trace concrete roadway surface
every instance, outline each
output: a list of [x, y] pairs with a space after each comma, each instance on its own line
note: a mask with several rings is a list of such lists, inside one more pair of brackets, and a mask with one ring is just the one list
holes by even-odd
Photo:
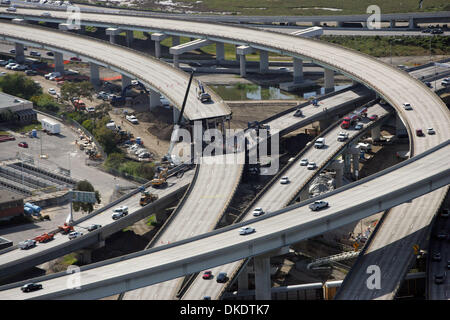
[[[326, 147], [320, 149], [314, 148], [312, 143], [308, 148], [304, 155], [291, 165], [290, 167], [283, 175], [289, 177], [290, 183], [282, 185], [279, 181], [269, 188], [259, 200], [251, 208], [243, 219], [243, 221], [248, 221], [255, 218], [252, 213], [255, 208], [260, 207], [267, 213], [282, 209], [288, 205], [300, 190], [298, 189], [308, 182], [319, 173], [330, 160], [334, 158], [343, 145], [345, 145], [368, 126], [373, 122], [366, 118], [361, 121], [364, 125], [361, 131], [353, 129], [345, 130], [337, 126], [324, 135]], [[213, 299], [219, 299], [225, 284], [214, 281], [204, 280], [198, 275], [194, 282], [193, 282], [182, 298], [188, 300], [200, 300], [205, 296], [209, 296]], [[241, 261], [236, 262], [211, 269], [213, 276], [225, 271], [231, 280], [241, 262]], [[376, 114], [380, 118], [388, 113], [387, 108], [377, 104], [368, 108], [368, 115]], [[300, 159], [308, 159], [309, 162], [315, 162], [318, 167], [314, 170], [308, 170], [306, 166], [300, 166]], [[349, 133], [349, 139], [344, 142], [337, 141], [337, 135], [342, 131]]]
[[[213, 230], [235, 192], [244, 168], [241, 164], [244, 160], [242, 152], [225, 156], [217, 156], [210, 158], [203, 158], [203, 162], [214, 162], [201, 164], [199, 176], [192, 191], [184, 204], [174, 218], [173, 222], [167, 227], [157, 240], [157, 245], [165, 244], [190, 237]], [[343, 103], [358, 99], [368, 94], [368, 90], [364, 88], [352, 89], [319, 101], [320, 107], [316, 107], [311, 104], [302, 108], [304, 117], [293, 117], [294, 111], [266, 123], [271, 127], [270, 133], [274, 134], [299, 122], [306, 121], [316, 115], [323, 112], [323, 107], [332, 112]], [[175, 297], [181, 278], [124, 294], [124, 299], [170, 299]]]
[[[202, 163], [200, 164], [198, 176], [186, 201], [173, 213], [174, 219], [164, 228], [162, 233], [157, 236], [155, 247], [185, 239], [213, 230], [215, 227], [232, 198], [241, 178], [243, 169], [243, 164], [245, 160], [244, 153], [240, 153], [209, 157], [202, 158]], [[170, 281], [164, 282], [148, 287], [126, 293], [123, 298], [135, 300], [139, 299], [152, 300], [158, 300], [169, 299], [176, 294], [179, 279], [175, 279]]]
[[[35, 298], [46, 299], [66, 298], [73, 299], [95, 299], [118, 293], [125, 288], [133, 289], [178, 277], [184, 272], [195, 272], [220, 264], [228, 263], [235, 260], [273, 250], [277, 246], [281, 245], [281, 239], [265, 247], [261, 244], [268, 239], [278, 239], [282, 234], [286, 235], [284, 245], [288, 245], [319, 233], [323, 233], [322, 229], [309, 232], [306, 224], [314, 221], [323, 227], [323, 222], [340, 218], [343, 211], [348, 218], [336, 223], [329, 223], [333, 229], [356, 219], [361, 219], [362, 215], [351, 214], [356, 207], [368, 202], [373, 204], [372, 209], [364, 210], [364, 216], [372, 215], [380, 198], [390, 199], [389, 195], [400, 193], [396, 202], [416, 195], [406, 189], [413, 183], [418, 184], [426, 179], [450, 170], [450, 162], [446, 161], [450, 150], [450, 145], [447, 144], [434, 152], [395, 170], [341, 192], [336, 193], [324, 198], [330, 204], [329, 208], [316, 212], [311, 211], [307, 206], [296, 207], [283, 213], [247, 224], [255, 228], [255, 233], [240, 237], [236, 228], [212, 234], [194, 241], [190, 241], [146, 254], [132, 254], [132, 258], [105, 265], [99, 265], [95, 268], [83, 268], [79, 274], [81, 289], [74, 290], [67, 287], [68, 275], [63, 272], [53, 278], [45, 280], [32, 280], [42, 284], [44, 289], [28, 293], [22, 293], [19, 287], [22, 283], [2, 288], [0, 299], [31, 299]], [[188, 265], [187, 271], [183, 271], [182, 264]], [[259, 244], [252, 245], [256, 240]], [[234, 250], [230, 251], [232, 245]]]
[[[34, 43], [44, 44], [48, 49], [56, 48], [79, 55], [83, 61], [93, 60], [102, 62], [117, 71], [122, 70], [127, 72], [158, 90], [180, 109], [183, 101], [189, 79], [189, 75], [175, 68], [152, 57], [120, 46], [114, 46], [106, 42], [86, 37], [81, 37], [70, 33], [44, 28], [0, 22], [0, 39], [4, 37], [24, 40]], [[197, 83], [193, 80], [185, 111], [185, 118], [192, 120], [225, 116], [231, 114], [230, 110], [220, 97], [211, 92], [213, 103], [201, 103], [196, 96]]]
[[[128, 206], [129, 215], [142, 208], [139, 204], [140, 194], [139, 192], [131, 197], [112, 208], [104, 211], [97, 215], [78, 224], [74, 225], [75, 231], [79, 231], [85, 234], [88, 233], [87, 228], [92, 224], [98, 224], [105, 226], [115, 222], [111, 216], [113, 209], [123, 205]], [[0, 267], [5, 264], [25, 257], [31, 254], [36, 254], [42, 251], [58, 245], [65, 242], [69, 241], [68, 236], [60, 233], [57, 233], [52, 241], [45, 243], [38, 243], [36, 247], [26, 250], [16, 249], [0, 255]], [[190, 183], [193, 177], [193, 170], [191, 170], [184, 173], [184, 174], [181, 178], [173, 177], [168, 178], [168, 187], [160, 189], [155, 189], [150, 187], [146, 190], [158, 195], [161, 198], [170, 193], [176, 188], [182, 187]], [[39, 234], [35, 234], [37, 237]]]

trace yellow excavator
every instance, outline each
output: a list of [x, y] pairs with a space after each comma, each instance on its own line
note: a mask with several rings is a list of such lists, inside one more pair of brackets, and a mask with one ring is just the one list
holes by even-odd
[[151, 192], [145, 191], [141, 193], [141, 195], [140, 202], [139, 202], [141, 206], [144, 206], [157, 200], [158, 199], [158, 195], [150, 193]]
[[161, 170], [159, 174], [152, 180], [151, 181], [151, 185], [154, 187], [159, 187], [164, 185], [168, 182], [166, 182], [168, 170], [168, 168], [164, 168], [166, 169]]

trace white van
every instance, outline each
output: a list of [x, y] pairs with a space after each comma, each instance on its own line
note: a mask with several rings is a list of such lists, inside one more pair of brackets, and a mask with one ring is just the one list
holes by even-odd
[[314, 147], [317, 148], [323, 148], [321, 147], [325, 146], [325, 138], [321, 137], [322, 138], [318, 138], [314, 144]]

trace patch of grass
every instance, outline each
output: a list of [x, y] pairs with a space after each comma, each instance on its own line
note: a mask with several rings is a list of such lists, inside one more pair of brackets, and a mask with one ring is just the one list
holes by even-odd
[[21, 132], [28, 132], [33, 130], [31, 129], [35, 129], [40, 130], [42, 129], [42, 127], [41, 123], [37, 122], [34, 123], [22, 126], [16, 127], [12, 127], [11, 129], [12, 131], [20, 133]]
[[321, 40], [337, 44], [377, 57], [386, 57], [391, 55], [391, 49], [392, 51], [392, 56], [409, 56], [430, 55], [430, 42], [431, 44], [431, 55], [446, 55], [450, 54], [450, 37], [437, 36], [433, 37], [415, 36], [401, 36], [391, 37], [369, 36], [320, 36]]
[[9, 135], [9, 132], [0, 130], [0, 135]]
[[64, 265], [68, 266], [71, 265], [76, 264], [78, 261], [76, 254], [77, 253], [73, 253], [63, 256], [61, 263]]
[[152, 215], [147, 219], [146, 224], [148, 226], [153, 226], [156, 222], [157, 224], [156, 217], [154, 214]]

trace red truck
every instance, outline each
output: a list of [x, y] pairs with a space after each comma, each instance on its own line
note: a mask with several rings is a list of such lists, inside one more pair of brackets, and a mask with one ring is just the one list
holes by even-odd
[[63, 234], [67, 234], [73, 231], [74, 231], [74, 230], [73, 226], [71, 226], [66, 223], [65, 222], [63, 226], [58, 226], [58, 228], [62, 233]]
[[358, 115], [354, 114], [351, 114], [351, 115], [344, 117], [342, 122], [341, 124], [341, 128], [346, 129], [347, 129], [352, 125], [358, 121], [359, 119]]
[[34, 240], [40, 243], [44, 243], [50, 241], [54, 239], [54, 235], [53, 233], [47, 234], [49, 233], [45, 233], [33, 239]]
[[84, 102], [80, 99], [76, 99], [72, 101], [73, 104], [75, 108], [75, 110], [80, 111], [85, 110], [86, 108], [86, 106]]

